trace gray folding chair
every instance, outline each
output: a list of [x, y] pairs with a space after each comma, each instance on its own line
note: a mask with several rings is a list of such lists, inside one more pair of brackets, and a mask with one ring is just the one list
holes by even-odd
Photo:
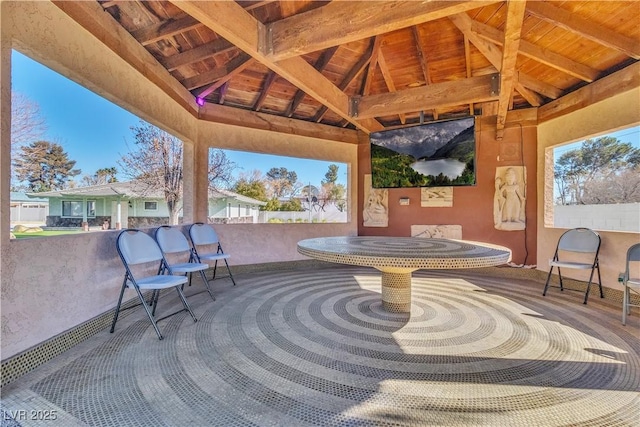
[[[155, 238], [164, 256], [161, 267], [161, 273], [169, 270], [174, 274], [180, 274], [188, 276], [190, 286], [192, 273], [199, 272], [202, 279], [211, 298], [215, 301], [215, 298], [209, 284], [204, 271], [210, 268], [208, 264], [197, 262], [186, 237], [179, 229], [166, 225], [164, 225], [155, 230]], [[188, 262], [183, 262], [169, 263], [169, 259], [178, 256], [188, 254]]]
[[234, 286], [236, 285], [227, 261], [230, 256], [224, 253], [217, 234], [211, 225], [202, 223], [194, 223], [189, 228], [189, 234], [192, 244], [193, 255], [198, 262], [209, 261], [214, 261], [214, 267], [213, 278], [210, 280], [215, 280], [217, 268], [217, 264], [219, 260], [223, 260], [227, 268], [229, 276]]
[[623, 303], [622, 324], [626, 326], [626, 318], [630, 313], [630, 307], [640, 307], [640, 305], [631, 303], [631, 291], [640, 294], [640, 277], [631, 277], [631, 270], [630, 266], [632, 262], [640, 262], [640, 243], [631, 246], [627, 252], [625, 272], [620, 274], [619, 281], [622, 281], [624, 287], [623, 292]]
[[[150, 265], [155, 264], [161, 265], [164, 259], [161, 249], [153, 238], [137, 229], [125, 229], [118, 235], [116, 243], [117, 250], [125, 268], [124, 280], [115, 312], [110, 332], [113, 334], [118, 317], [125, 289], [130, 288], [135, 290], [141, 303], [127, 308], [132, 308], [139, 305], [143, 306], [160, 340], [164, 339], [156, 323], [161, 320], [184, 311], [188, 311], [195, 323], [197, 320], [186, 300], [181, 288], [189, 279], [185, 276], [173, 276], [170, 268], [166, 268], [166, 274], [145, 275], [141, 274], [134, 274], [132, 266], [137, 266], [136, 271], [143, 270], [147, 271]], [[183, 309], [155, 320], [155, 311], [160, 290], [175, 288], [183, 305]], [[152, 291], [151, 301], [153, 302], [153, 308], [145, 301], [142, 291], [148, 291]]]
[[[600, 298], [604, 297], [601, 280], [598, 257], [601, 241], [600, 236], [595, 232], [587, 228], [576, 228], [567, 231], [561, 235], [557, 245], [553, 259], [549, 260], [550, 269], [543, 293], [544, 297], [550, 285], [550, 281], [554, 266], [558, 268], [559, 282], [560, 291], [564, 291], [561, 268], [566, 268], [591, 270], [588, 284], [586, 289], [583, 303], [586, 305], [595, 269], [598, 273], [598, 281], [600, 292]], [[591, 254], [592, 258], [590, 262], [569, 261], [560, 260], [560, 253], [572, 253]], [[575, 290], [568, 288], [566, 290]]]

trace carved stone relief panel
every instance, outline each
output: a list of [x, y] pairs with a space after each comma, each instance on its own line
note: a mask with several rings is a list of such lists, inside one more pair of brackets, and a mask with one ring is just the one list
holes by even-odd
[[461, 239], [462, 239], [462, 225], [411, 225], [411, 237], [432, 238]]
[[453, 207], [453, 187], [421, 187], [421, 207]]
[[372, 188], [371, 174], [366, 174], [364, 178], [364, 189], [363, 226], [370, 227], [388, 227], [388, 189], [378, 189]]
[[496, 167], [494, 201], [494, 225], [496, 229], [508, 231], [524, 230], [526, 226], [526, 168], [522, 166]]

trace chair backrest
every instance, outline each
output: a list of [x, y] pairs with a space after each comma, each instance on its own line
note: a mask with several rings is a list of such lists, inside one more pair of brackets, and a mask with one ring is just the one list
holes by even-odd
[[217, 234], [211, 225], [202, 223], [194, 223], [189, 229], [189, 233], [191, 240], [194, 245], [205, 245], [218, 244], [219, 240]]
[[190, 247], [186, 236], [177, 228], [165, 225], [158, 228], [155, 233], [156, 240], [162, 251], [166, 254], [184, 252], [190, 251]]
[[156, 261], [163, 259], [162, 253], [158, 245], [152, 237], [141, 231], [136, 229], [125, 229], [118, 235], [116, 244], [118, 252], [125, 265], [133, 265]]
[[600, 236], [592, 230], [587, 228], [577, 228], [566, 231], [560, 238], [558, 244], [558, 249], [561, 250], [574, 252], [595, 253], [599, 251], [601, 240]]
[[628, 250], [627, 253], [627, 262], [629, 262], [640, 261], [640, 243], [632, 245]]

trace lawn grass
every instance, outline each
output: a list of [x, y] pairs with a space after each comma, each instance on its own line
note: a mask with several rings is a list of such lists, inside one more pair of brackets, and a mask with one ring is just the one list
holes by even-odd
[[54, 236], [68, 234], [73, 234], [84, 233], [84, 230], [45, 230], [47, 231], [33, 232], [29, 233], [23, 232], [13, 232], [13, 233], [17, 239], [35, 237]]

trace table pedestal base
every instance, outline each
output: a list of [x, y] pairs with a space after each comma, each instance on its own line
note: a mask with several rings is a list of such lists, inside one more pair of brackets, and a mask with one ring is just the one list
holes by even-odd
[[411, 311], [411, 272], [392, 272], [382, 271], [382, 307], [389, 312], [402, 313], [407, 313]]

